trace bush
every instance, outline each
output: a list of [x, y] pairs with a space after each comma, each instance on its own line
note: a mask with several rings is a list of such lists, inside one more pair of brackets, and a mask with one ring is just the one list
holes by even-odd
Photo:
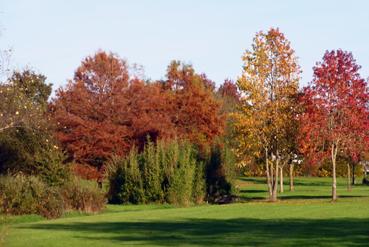
[[102, 210], [105, 206], [106, 200], [105, 196], [102, 190], [97, 187], [96, 183], [87, 183], [76, 177], [74, 177], [67, 183], [61, 187], [60, 192], [63, 198], [64, 207], [66, 211], [76, 210], [87, 213], [98, 212]]
[[65, 207], [63, 198], [62, 197], [58, 188], [56, 187], [48, 187], [45, 191], [45, 192], [41, 200], [42, 203], [39, 206], [39, 211], [38, 209], [40, 215], [49, 219], [54, 218], [58, 218], [62, 216], [64, 212], [64, 207]]
[[206, 166], [206, 180], [207, 200], [210, 202], [216, 202], [214, 203], [224, 202], [230, 199], [229, 198], [235, 191], [234, 181], [235, 177], [234, 167], [235, 161], [234, 156], [231, 150], [227, 147], [222, 148], [219, 144], [212, 147]]
[[194, 203], [198, 204], [203, 203], [205, 197], [206, 185], [204, 169], [204, 164], [203, 162], [199, 162], [196, 166], [195, 171], [193, 185], [192, 200], [193, 198]]
[[121, 158], [117, 157], [113, 158], [108, 168], [109, 178], [109, 185], [108, 199], [109, 203], [116, 204], [124, 204], [129, 203], [138, 204], [144, 202], [144, 193], [142, 181], [138, 163], [138, 155], [134, 148], [130, 153], [128, 158]]
[[39, 214], [49, 218], [55, 218], [61, 216], [63, 209], [63, 201], [58, 192], [52, 187], [48, 186], [38, 178], [34, 176], [27, 176], [20, 174], [13, 176], [0, 176], [0, 195], [1, 211], [6, 214], [12, 214], [16, 215], [25, 214]]
[[108, 166], [107, 173], [109, 180], [109, 187], [108, 198], [110, 203], [115, 203], [119, 204], [123, 203], [164, 202], [181, 205], [188, 205], [191, 203], [200, 203], [203, 201], [205, 188], [204, 183], [203, 163], [196, 160], [196, 153], [190, 143], [174, 141], [169, 142], [159, 141], [155, 145], [150, 142], [146, 145], [142, 154], [138, 154], [135, 150], [131, 151], [128, 158], [117, 157], [112, 160]]
[[[196, 164], [196, 160], [194, 157], [192, 147], [188, 144], [183, 144], [181, 145], [171, 145], [172, 148], [179, 149], [177, 150], [172, 150], [175, 152], [168, 152], [171, 153], [178, 153], [178, 155], [174, 156], [172, 160], [174, 160], [174, 171], [171, 176], [169, 181], [170, 181], [168, 189], [168, 202], [173, 204], [184, 205], [189, 205], [193, 201], [192, 194], [194, 185]], [[177, 158], [177, 160], [174, 159]]]
[[140, 169], [142, 172], [142, 177], [144, 178], [143, 183], [143, 187], [145, 195], [146, 200], [152, 202], [162, 202], [164, 198], [164, 194], [162, 190], [162, 170], [161, 157], [163, 153], [162, 147], [155, 148], [155, 144], [149, 141], [145, 147], [143, 152], [139, 160], [140, 162]]
[[9, 130], [0, 133], [0, 174], [15, 174], [20, 173], [37, 176], [39, 177], [50, 186], [61, 185], [69, 178], [69, 171], [63, 163], [65, 159], [63, 154], [53, 142], [51, 134], [45, 131], [36, 130], [32, 130], [22, 127]]
[[109, 180], [109, 187], [108, 198], [110, 203], [120, 204], [124, 203], [165, 202], [178, 205], [188, 205], [192, 203], [203, 203], [206, 194], [207, 201], [217, 203], [228, 202], [234, 198], [232, 196], [235, 191], [234, 181], [235, 179], [235, 161], [233, 153], [229, 148], [216, 145], [206, 154], [196, 152], [192, 145], [186, 142], [180, 142], [174, 140], [169, 142], [159, 141], [155, 144], [149, 141], [141, 154], [137, 153], [134, 148], [127, 158], [119, 157], [115, 157], [108, 166], [107, 173]]
[[105, 206], [105, 198], [104, 193], [96, 187], [84, 185], [80, 180], [73, 179], [61, 186], [50, 186], [45, 183], [39, 178], [35, 176], [27, 176], [22, 174], [18, 174], [14, 176], [0, 176], [0, 212], [6, 214], [20, 215], [23, 214], [38, 214], [48, 218], [58, 218], [67, 210], [76, 210], [87, 213], [100, 211]]

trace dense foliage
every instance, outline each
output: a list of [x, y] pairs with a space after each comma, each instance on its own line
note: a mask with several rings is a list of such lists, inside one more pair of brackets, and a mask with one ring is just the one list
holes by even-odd
[[110, 189], [108, 194], [109, 202], [114, 203], [134, 203], [165, 202], [180, 205], [188, 205], [192, 203], [199, 203], [203, 201], [205, 195], [204, 178], [204, 165], [196, 160], [196, 154], [193, 146], [186, 142], [170, 141], [171, 142], [160, 141], [155, 145], [151, 141], [145, 146], [144, 152], [139, 155], [135, 149], [132, 149], [127, 158], [114, 157], [108, 168]]
[[321, 63], [318, 63], [314, 68], [314, 77], [309, 86], [304, 89], [302, 100], [304, 111], [300, 118], [301, 122], [300, 139], [301, 149], [313, 164], [325, 159], [331, 159], [333, 180], [332, 187], [332, 200], [337, 200], [336, 185], [336, 164], [338, 156], [349, 157], [353, 160], [358, 160], [363, 153], [368, 150], [369, 120], [368, 101], [369, 103], [369, 93], [366, 80], [362, 79], [359, 73], [360, 66], [357, 65], [351, 53], [339, 50], [335, 51], [326, 52]]
[[105, 197], [101, 190], [96, 187], [89, 185], [84, 185], [76, 179], [70, 180], [62, 186], [50, 186], [45, 183], [36, 176], [27, 176], [20, 174], [13, 176], [0, 176], [0, 213], [20, 215], [21, 214], [38, 214], [48, 218], [56, 218], [61, 216], [65, 211], [76, 210], [87, 213], [100, 211], [105, 206]]
[[295, 112], [294, 108], [297, 104], [297, 99], [299, 76], [300, 70], [294, 50], [291, 48], [290, 43], [278, 29], [271, 28], [267, 33], [261, 32], [257, 33], [253, 41], [252, 49], [245, 52], [243, 59], [244, 63], [243, 74], [237, 82], [237, 86], [242, 93], [240, 111], [235, 114], [238, 143], [237, 151], [249, 160], [255, 160], [255, 158], [264, 158], [266, 170], [268, 188], [270, 196], [270, 200], [275, 201], [277, 197], [278, 174], [282, 171], [281, 167], [290, 160], [293, 153], [293, 143], [294, 136], [292, 131], [295, 125]]
[[237, 193], [234, 181], [236, 177], [236, 173], [234, 165], [236, 161], [235, 156], [233, 152], [229, 147], [217, 144], [212, 147], [206, 162], [205, 172], [206, 192], [207, 201], [211, 202], [220, 203], [224, 203], [229, 202], [233, 200], [232, 196], [233, 196]]
[[67, 87], [59, 89], [52, 104], [52, 115], [58, 127], [56, 133], [59, 140], [71, 159], [77, 162], [90, 164], [100, 169], [107, 160], [115, 155], [119, 156], [127, 155], [133, 146], [138, 147], [138, 151], [142, 151], [148, 135], [153, 141], [175, 137], [189, 139], [193, 144], [204, 145], [211, 143], [214, 138], [222, 133], [223, 119], [220, 114], [220, 105], [215, 96], [213, 83], [203, 75], [196, 74], [192, 66], [182, 64], [178, 62], [172, 62], [168, 68], [167, 80], [158, 82], [148, 82], [130, 74], [127, 63], [114, 54], [110, 54], [100, 51], [91, 57], [87, 57], [76, 71], [74, 79], [70, 81]]
[[40, 176], [43, 181], [51, 185], [60, 184], [68, 177], [68, 169], [62, 164], [65, 158], [53, 136], [53, 126], [47, 114], [48, 103], [48, 99], [51, 93], [51, 84], [46, 84], [46, 77], [29, 70], [25, 70], [21, 72], [15, 71], [5, 84], [0, 85], [1, 90], [0, 95], [1, 101], [0, 105], [2, 129], [0, 131], [0, 174], [10, 173], [12, 174], [20, 172], [27, 174]]

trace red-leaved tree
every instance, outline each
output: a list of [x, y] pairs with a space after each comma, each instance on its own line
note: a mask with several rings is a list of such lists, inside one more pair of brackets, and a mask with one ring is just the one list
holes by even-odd
[[[214, 138], [222, 133], [224, 125], [223, 119], [220, 113], [220, 104], [214, 96], [214, 84], [203, 75], [194, 73], [193, 67], [174, 62], [168, 67], [168, 79], [164, 82], [147, 82], [129, 73], [127, 63], [114, 54], [100, 51], [93, 56], [87, 57], [77, 69], [74, 77], [65, 88], [59, 89], [56, 94], [56, 98], [50, 103], [51, 113], [57, 125], [56, 136], [71, 159], [78, 163], [88, 164], [99, 168], [103, 167], [104, 162], [114, 155], [125, 156], [134, 145], [141, 151], [148, 139], [152, 140], [176, 138], [186, 139], [200, 146], [211, 143]], [[82, 172], [88, 169], [77, 169]]]
[[369, 127], [368, 116], [368, 105], [369, 95], [366, 81], [362, 79], [359, 73], [360, 66], [357, 65], [351, 53], [340, 50], [335, 51], [327, 51], [323, 57], [323, 61], [318, 63], [314, 68], [314, 74], [313, 81], [304, 90], [302, 101], [304, 111], [300, 117], [300, 146], [301, 150], [313, 164], [327, 158], [331, 159], [332, 165], [332, 199], [334, 202], [337, 198], [336, 185], [336, 160], [339, 155], [344, 155], [350, 152], [350, 147], [353, 143], [357, 144], [367, 141]]
[[197, 145], [202, 149], [212, 143], [215, 137], [219, 136], [224, 133], [225, 121], [224, 115], [221, 112], [222, 102], [217, 99], [214, 91], [215, 87], [214, 82], [208, 79], [205, 74], [197, 74], [191, 65], [184, 64], [178, 61], [174, 61], [168, 66], [167, 75], [167, 80], [162, 82], [164, 87], [170, 98], [168, 102], [171, 106], [171, 110], [170, 114], [172, 121], [176, 129], [176, 133], [179, 138], [184, 138]]
[[99, 167], [113, 154], [121, 155], [127, 152], [129, 148], [131, 135], [127, 126], [126, 108], [121, 106], [127, 105], [126, 91], [131, 80], [128, 73], [127, 63], [115, 55], [102, 52], [98, 52], [94, 56], [85, 58], [76, 71], [74, 77], [65, 88], [62, 88], [57, 91], [56, 96], [51, 105], [52, 116], [57, 124], [57, 128], [56, 135], [63, 147], [74, 161], [81, 163], [87, 163], [94, 166]]

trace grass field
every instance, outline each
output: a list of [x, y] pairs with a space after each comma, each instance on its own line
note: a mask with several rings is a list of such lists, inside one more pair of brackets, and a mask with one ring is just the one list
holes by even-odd
[[266, 187], [262, 179], [246, 178], [239, 179], [241, 202], [224, 205], [205, 205], [186, 208], [177, 208], [166, 205], [115, 206], [109, 205], [104, 213], [89, 216], [74, 214], [68, 215], [61, 219], [53, 220], [44, 220], [37, 216], [26, 216], [6, 218], [6, 225], [3, 218], [2, 236], [0, 240], [4, 246], [92, 246], [214, 246], [369, 246], [369, 186], [356, 185], [351, 192], [346, 192], [344, 179], [339, 180], [338, 193], [340, 197], [337, 203], [330, 203], [330, 179], [323, 178], [296, 178], [296, 192], [285, 192], [278, 203], [269, 203], [264, 201], [266, 194]]

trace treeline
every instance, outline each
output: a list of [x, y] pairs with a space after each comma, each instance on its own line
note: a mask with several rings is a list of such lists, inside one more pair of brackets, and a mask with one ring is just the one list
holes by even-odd
[[[286, 37], [277, 29], [272, 28], [266, 32], [258, 32], [253, 41], [252, 48], [244, 53], [242, 74], [236, 81], [226, 80], [218, 87], [204, 74], [196, 72], [191, 65], [176, 61], [170, 62], [164, 80], [149, 80], [114, 53], [99, 51], [83, 60], [66, 86], [59, 88], [51, 100], [51, 84], [46, 83], [46, 77], [31, 70], [15, 71], [0, 87], [0, 173], [14, 178], [19, 173], [29, 176], [35, 176], [49, 186], [60, 189], [70, 182], [74, 175], [87, 179], [96, 180], [100, 187], [107, 189], [107, 200], [111, 203], [170, 203], [184, 205], [205, 202], [227, 202], [232, 200], [235, 189], [233, 182], [236, 174], [242, 173], [266, 176], [270, 200], [275, 201], [279, 192], [283, 192], [283, 174], [289, 170], [291, 191], [295, 174], [332, 175], [332, 199], [336, 200], [336, 172], [338, 164], [346, 164], [348, 180], [353, 173], [353, 169], [367, 158], [369, 137], [368, 106], [368, 82], [360, 76], [358, 66], [350, 52], [339, 50], [326, 52], [322, 61], [315, 65], [313, 79], [306, 88], [299, 88], [301, 70], [295, 53]], [[81, 196], [85, 193], [74, 193]]]
[[167, 79], [162, 81], [146, 81], [129, 72], [128, 64], [116, 55], [100, 51], [92, 57], [87, 57], [76, 71], [74, 77], [65, 88], [59, 89], [56, 93], [56, 98], [51, 101], [50, 106], [51, 115], [56, 124], [56, 136], [62, 146], [74, 161], [91, 165], [100, 168], [113, 155], [125, 156], [134, 146], [141, 152], [148, 138], [154, 142], [160, 139], [185, 139], [203, 150], [224, 133], [224, 120], [225, 116], [222, 112], [222, 101], [216, 95], [214, 82], [210, 81], [204, 74], [197, 74], [191, 66], [174, 61], [168, 66]]
[[[127, 63], [114, 54], [98, 51], [95, 55], [86, 58], [76, 70], [74, 78], [64, 87], [57, 90], [54, 98], [50, 99], [51, 85], [46, 82], [46, 77], [31, 70], [17, 71], [1, 86], [1, 104], [0, 173], [9, 176], [2, 179], [8, 182], [20, 174], [28, 176], [37, 176], [44, 184], [60, 189], [74, 180], [73, 175], [97, 181], [100, 187], [107, 187], [107, 198], [110, 203], [171, 203], [181, 205], [206, 202], [221, 202], [233, 200], [235, 163], [232, 159], [231, 148], [226, 139], [228, 131], [226, 127], [227, 114], [235, 109], [231, 102], [237, 101], [236, 85], [228, 81], [218, 91], [214, 83], [203, 74], [196, 73], [192, 66], [176, 61], [171, 62], [168, 68], [166, 79], [161, 81], [147, 81], [133, 73]], [[5, 202], [12, 193], [2, 195], [4, 211], [11, 212], [13, 207], [11, 203]], [[34, 197], [34, 202], [43, 200]], [[151, 195], [155, 190], [156, 196]]]

